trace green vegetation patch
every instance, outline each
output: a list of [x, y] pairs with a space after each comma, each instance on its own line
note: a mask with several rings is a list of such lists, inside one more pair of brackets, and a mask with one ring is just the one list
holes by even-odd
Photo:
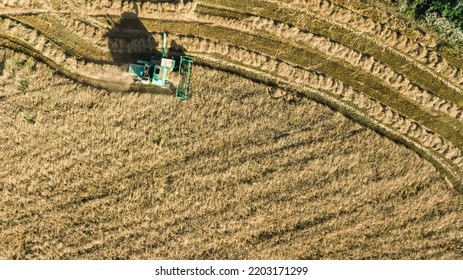
[[398, 4], [403, 6], [401, 7], [406, 9], [407, 13], [417, 19], [423, 19], [427, 13], [436, 13], [441, 16], [446, 18], [449, 20], [462, 30], [463, 26], [463, 0], [395, 0], [394, 2]]

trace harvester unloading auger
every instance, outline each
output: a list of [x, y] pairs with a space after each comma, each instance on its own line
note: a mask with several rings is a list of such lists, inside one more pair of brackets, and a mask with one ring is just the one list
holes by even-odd
[[[137, 82], [148, 85], [152, 85], [166, 88], [172, 83], [169, 79], [170, 74], [175, 70], [175, 60], [166, 58], [166, 33], [163, 33], [162, 52], [160, 57], [153, 57], [149, 60], [137, 60], [137, 62], [129, 65], [129, 72]], [[185, 101], [188, 97], [189, 83], [191, 72], [191, 68], [193, 61], [193, 57], [189, 56], [180, 56], [180, 61], [178, 69], [180, 80], [176, 89], [176, 97]]]

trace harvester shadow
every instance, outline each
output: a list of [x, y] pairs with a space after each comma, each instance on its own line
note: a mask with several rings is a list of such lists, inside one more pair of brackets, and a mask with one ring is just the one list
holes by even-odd
[[6, 57], [4, 52], [0, 49], [0, 76], [2, 76], [4, 72], [5, 64]]
[[140, 59], [149, 59], [153, 56], [160, 56], [161, 54], [158, 50], [158, 44], [154, 39], [152, 33], [148, 31], [136, 13], [128, 12], [124, 12], [118, 20], [108, 17], [108, 21], [111, 21], [112, 29], [107, 33], [108, 41], [108, 45], [113, 61], [117, 64], [130, 63]]

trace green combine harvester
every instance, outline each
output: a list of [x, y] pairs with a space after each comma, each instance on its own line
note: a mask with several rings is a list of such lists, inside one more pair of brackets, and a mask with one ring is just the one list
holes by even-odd
[[[161, 57], [153, 57], [149, 60], [137, 60], [137, 62], [129, 65], [129, 73], [133, 76], [135, 81], [144, 84], [158, 86], [166, 89], [172, 83], [169, 79], [170, 74], [174, 71], [176, 64], [174, 59], [165, 58], [166, 54], [166, 33], [163, 34], [162, 52]], [[188, 97], [189, 82], [191, 73], [191, 68], [193, 61], [193, 57], [189, 56], [180, 56], [179, 70], [180, 80], [176, 90], [176, 97], [185, 101]]]

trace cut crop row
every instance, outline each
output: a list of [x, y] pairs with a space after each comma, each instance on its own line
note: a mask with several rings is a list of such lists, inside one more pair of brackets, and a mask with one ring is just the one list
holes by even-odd
[[392, 29], [388, 24], [376, 22], [370, 18], [358, 14], [350, 10], [326, 0], [300, 0], [294, 1], [290, 4], [297, 8], [302, 8], [307, 11], [329, 18], [333, 22], [345, 25], [360, 32], [368, 34], [375, 38], [379, 38], [384, 45], [395, 49], [421, 63], [431, 70], [455, 85], [459, 86], [459, 92], [463, 94], [463, 73], [459, 68], [451, 64], [439, 54], [435, 51], [430, 50], [428, 47], [404, 35], [399, 31]]
[[[280, 5], [274, 2], [260, 1], [252, 1], [240, 2], [228, 0], [202, 0], [199, 2], [209, 5], [234, 9], [244, 13], [249, 12], [269, 18], [281, 20], [292, 24], [298, 27], [302, 23], [313, 26], [313, 24], [307, 22], [306, 16], [309, 16], [318, 20], [317, 24], [324, 22], [324, 27], [326, 33], [325, 37], [338, 40], [347, 34], [357, 36], [341, 42], [346, 45], [350, 45], [349, 40], [354, 41], [358, 39], [362, 41], [366, 40], [368, 42], [362, 43], [364, 48], [368, 48], [373, 44], [392, 53], [395, 57], [400, 56], [408, 62], [433, 78], [438, 80], [453, 90], [463, 94], [462, 87], [457, 84], [463, 81], [463, 76], [457, 68], [447, 63], [440, 55], [435, 52], [427, 50], [422, 44], [415, 43], [409, 38], [400, 34], [391, 31], [387, 26], [381, 25], [377, 25], [370, 19], [361, 17], [358, 21], [353, 22], [354, 17], [353, 12], [345, 9], [338, 8], [333, 4], [327, 1], [303, 2], [295, 2], [299, 5], [294, 4], [285, 6]], [[367, 33], [367, 30], [373, 29], [382, 33], [377, 35], [372, 31]], [[429, 62], [425, 65], [418, 60], [426, 59]], [[386, 55], [379, 52], [375, 57], [380, 57]], [[396, 40], [390, 36], [397, 36]], [[437, 75], [435, 70], [438, 70], [439, 75]], [[337, 31], [333, 30], [337, 28], [341, 29]], [[383, 62], [387, 60], [381, 59]]]
[[[309, 32], [300, 30], [285, 23], [277, 22], [273, 20], [255, 16], [251, 16], [241, 20], [226, 19], [216, 16], [209, 16], [205, 15], [200, 18], [215, 24], [219, 24], [245, 32], [249, 32], [258, 35], [264, 32], [271, 34], [273, 39], [277, 38], [285, 40], [285, 44], [291, 44], [294, 46], [299, 46], [304, 45], [314, 50], [317, 50], [331, 58], [337, 59], [347, 63], [364, 71], [379, 79], [392, 89], [397, 91], [407, 98], [424, 107], [445, 113], [463, 122], [463, 111], [455, 104], [441, 98], [433, 93], [423, 89], [419, 86], [413, 83], [406, 77], [397, 73], [389, 67], [378, 61], [372, 57], [351, 49], [339, 43], [330, 40], [322, 36], [316, 35]], [[457, 99], [459, 96], [454, 97], [463, 104], [463, 99]]]

